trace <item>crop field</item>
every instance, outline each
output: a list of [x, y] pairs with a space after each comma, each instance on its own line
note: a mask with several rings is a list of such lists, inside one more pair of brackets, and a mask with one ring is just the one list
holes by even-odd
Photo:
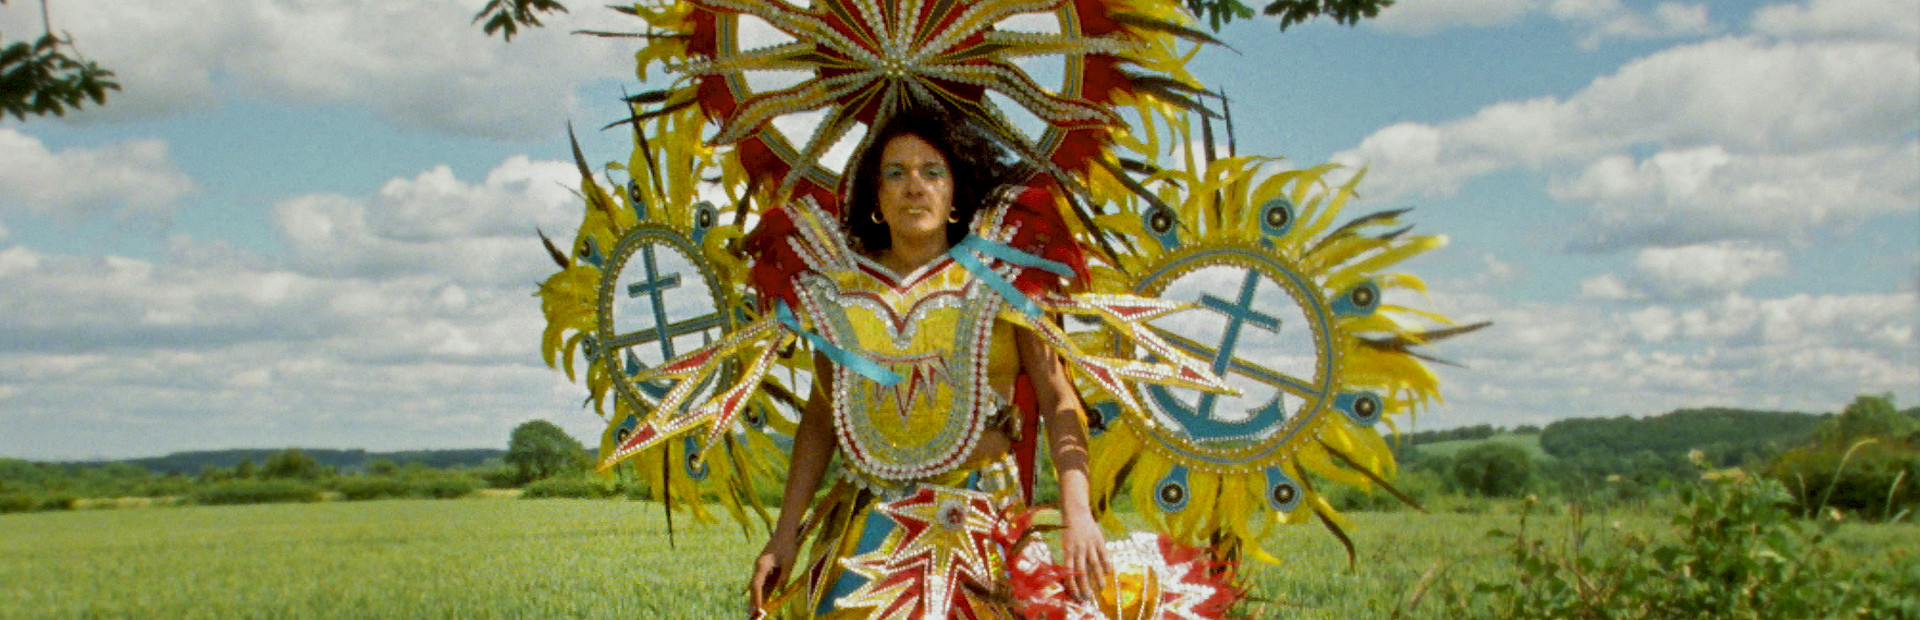
[[[474, 498], [448, 501], [412, 500], [235, 506], [140, 508], [0, 515], [0, 617], [542, 617], [729, 618], [744, 615], [743, 582], [765, 533], [744, 534], [730, 523], [693, 526], [679, 518], [676, 544], [669, 546], [664, 519], [654, 503], [595, 500], [517, 500]], [[1247, 610], [1258, 617], [1338, 618], [1448, 615], [1430, 593], [1512, 573], [1502, 540], [1485, 535], [1490, 528], [1514, 528], [1519, 517], [1501, 506], [1489, 514], [1360, 513], [1353, 515], [1359, 566], [1350, 572], [1341, 545], [1317, 524], [1282, 529], [1270, 548], [1285, 564], [1252, 566], [1252, 595], [1267, 601]], [[1920, 548], [1920, 529], [1912, 525], [1847, 525], [1838, 532], [1842, 551], [1876, 559], [1887, 548]], [[1598, 526], [1657, 531], [1665, 521], [1646, 515], [1597, 515], [1588, 520]], [[1533, 527], [1565, 528], [1566, 517], [1535, 517]]]

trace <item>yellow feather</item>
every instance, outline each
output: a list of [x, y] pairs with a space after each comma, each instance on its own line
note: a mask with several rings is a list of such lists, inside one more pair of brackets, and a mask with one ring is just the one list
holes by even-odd
[[1437, 235], [1418, 237], [1408, 240], [1403, 245], [1387, 250], [1346, 267], [1329, 276], [1324, 285], [1335, 290], [1342, 290], [1355, 284], [1366, 277], [1368, 273], [1400, 262], [1415, 255], [1444, 246], [1447, 242], [1446, 237]]

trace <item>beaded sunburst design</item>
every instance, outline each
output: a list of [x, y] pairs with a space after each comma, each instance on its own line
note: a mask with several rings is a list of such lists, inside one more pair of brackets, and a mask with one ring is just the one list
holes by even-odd
[[[1167, 532], [1188, 545], [1224, 541], [1272, 560], [1257, 544], [1272, 525], [1318, 517], [1344, 539], [1345, 520], [1311, 485], [1320, 479], [1367, 489], [1388, 484], [1395, 466], [1379, 425], [1438, 398], [1438, 380], [1410, 347], [1472, 328], [1423, 329], [1423, 325], [1450, 323], [1440, 315], [1384, 301], [1388, 293], [1424, 293], [1424, 284], [1414, 275], [1384, 272], [1410, 257], [1444, 245], [1444, 237], [1410, 234], [1396, 210], [1339, 222], [1341, 209], [1353, 195], [1358, 176], [1336, 185], [1325, 178], [1336, 166], [1284, 171], [1273, 158], [1234, 157], [1165, 170], [1144, 181], [1159, 189], [1160, 203], [1139, 203], [1099, 219], [1101, 226], [1132, 238], [1137, 251], [1119, 256], [1103, 285], [1148, 297], [1189, 302], [1203, 311], [1151, 323], [1147, 329], [1183, 353], [1209, 362], [1210, 370], [1242, 393], [1225, 395], [1158, 385], [1129, 385], [1124, 393], [1100, 385], [1114, 404], [1093, 403], [1107, 430], [1094, 439], [1092, 480], [1098, 497], [1126, 493]], [[1106, 345], [1123, 351], [1136, 345], [1114, 341]]]
[[[821, 157], [861, 124], [873, 125], [910, 103], [939, 104], [986, 123], [1024, 156], [1072, 173], [1088, 170], [1126, 124], [1113, 108], [1154, 92], [1197, 91], [1171, 33], [1186, 33], [1184, 12], [1171, 3], [1130, 0], [1069, 1], [1065, 0], [823, 0], [804, 7], [781, 0], [695, 0], [675, 3], [643, 2], [630, 11], [649, 21], [651, 43], [639, 53], [642, 78], [655, 60], [677, 78], [673, 87], [647, 95], [660, 106], [640, 117], [662, 119], [661, 134], [705, 135], [710, 146], [734, 148], [742, 165], [833, 208], [838, 175], [820, 164]], [[1000, 96], [1045, 125], [1039, 135], [1027, 136], [987, 94]], [[821, 114], [808, 136], [789, 135], [773, 123], [778, 118], [805, 113]], [[1042, 84], [1013, 60], [1061, 67], [1059, 84]], [[807, 77], [787, 87], [761, 87], [764, 77], [784, 72]], [[785, 42], [757, 41], [753, 22], [765, 23]], [[1036, 30], [1015, 30], [1011, 18]]]

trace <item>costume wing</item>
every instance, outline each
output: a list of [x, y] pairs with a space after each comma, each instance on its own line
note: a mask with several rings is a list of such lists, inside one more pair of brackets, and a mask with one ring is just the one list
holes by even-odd
[[629, 178], [622, 191], [611, 192], [596, 178], [575, 145], [586, 211], [569, 252], [546, 243], [562, 269], [542, 284], [538, 293], [547, 322], [541, 349], [546, 362], [588, 386], [587, 404], [609, 424], [600, 441], [603, 471], [623, 461], [631, 465], [620, 473], [670, 510], [690, 510], [696, 518], [709, 521], [708, 502], [715, 499], [743, 524], [767, 518], [757, 488], [778, 485], [781, 454], [772, 434], [791, 433], [791, 424], [775, 413], [794, 400], [775, 370], [792, 360], [787, 337], [743, 299], [746, 265], [731, 248], [738, 245], [740, 226], [723, 223], [718, 210], [695, 193], [696, 185], [687, 175], [661, 174], [666, 167], [696, 175], [717, 168], [703, 153], [697, 137], [642, 139], [625, 167]]
[[[1342, 207], [1352, 198], [1360, 175], [1330, 183], [1335, 166], [1287, 170], [1275, 159], [1241, 157], [1195, 162], [1148, 176], [1140, 183], [1158, 190], [1154, 200], [1133, 200], [1100, 220], [1107, 229], [1137, 231], [1130, 239], [1137, 251], [1118, 258], [1100, 285], [1154, 298], [1192, 302], [1201, 311], [1149, 322], [1144, 328], [1175, 348], [1199, 359], [1240, 393], [1236, 397], [1157, 385], [1090, 391], [1090, 410], [1099, 413], [1093, 465], [1096, 494], [1110, 501], [1122, 495], [1179, 540], [1275, 560], [1258, 545], [1271, 526], [1316, 518], [1346, 543], [1348, 524], [1319, 491], [1326, 483], [1392, 490], [1393, 456], [1380, 431], [1439, 397], [1438, 381], [1411, 346], [1479, 327], [1428, 329], [1452, 324], [1436, 314], [1388, 302], [1388, 297], [1425, 291], [1417, 276], [1387, 271], [1409, 257], [1444, 245], [1444, 237], [1411, 234], [1397, 210], [1340, 221]], [[1088, 346], [1126, 351], [1127, 343], [1095, 340]]]

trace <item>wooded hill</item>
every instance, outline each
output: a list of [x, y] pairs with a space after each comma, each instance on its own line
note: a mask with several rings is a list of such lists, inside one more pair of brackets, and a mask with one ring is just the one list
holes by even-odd
[[[1834, 413], [1818, 414], [1726, 408], [1698, 408], [1678, 410], [1650, 417], [1573, 418], [1556, 421], [1544, 427], [1523, 426], [1512, 429], [1483, 425], [1411, 433], [1401, 441], [1412, 448], [1439, 442], [1487, 439], [1503, 433], [1526, 434], [1538, 433], [1540, 446], [1546, 453], [1560, 459], [1607, 460], [1647, 453], [1664, 458], [1684, 457], [1690, 450], [1701, 449], [1710, 460], [1725, 466], [1737, 465], [1746, 459], [1809, 441], [1823, 424], [1836, 418]], [[1920, 421], [1920, 406], [1902, 410], [1901, 415]]]
[[[358, 473], [366, 470], [368, 464], [383, 459], [402, 466], [413, 463], [436, 469], [463, 467], [479, 467], [502, 458], [506, 452], [500, 449], [480, 448], [474, 449], [423, 450], [372, 452], [362, 449], [301, 449], [323, 467], [332, 468], [342, 473]], [[140, 467], [161, 475], [174, 474], [195, 475], [208, 468], [230, 469], [244, 461], [260, 464], [284, 449], [228, 449], [230, 450], [177, 452], [163, 456], [109, 461], [76, 462], [63, 464], [84, 467], [103, 466], [113, 462]]]

